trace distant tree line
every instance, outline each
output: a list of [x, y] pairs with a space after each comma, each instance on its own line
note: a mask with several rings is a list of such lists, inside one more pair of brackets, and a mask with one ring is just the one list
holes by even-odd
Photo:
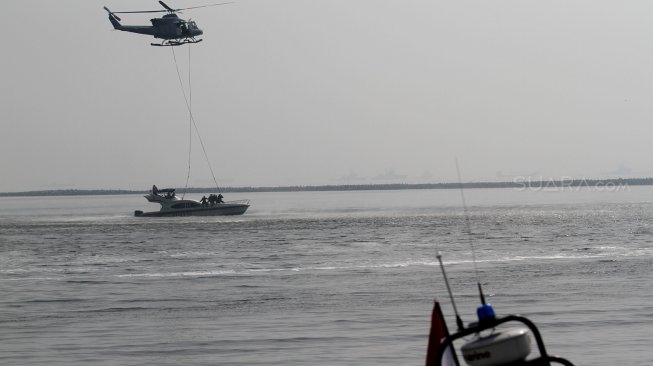
[[[396, 184], [373, 184], [339, 185], [295, 186], [260, 187], [225, 187], [220, 189], [221, 192], [228, 193], [261, 192], [304, 192], [327, 191], [351, 191], [384, 190], [428, 189], [491, 188], [553, 188], [576, 187], [603, 187], [611, 185], [620, 186], [630, 186], [653, 185], [653, 178], [632, 178], [620, 179], [592, 179], [544, 180], [532, 181], [528, 180], [508, 182], [477, 182], [455, 183], [435, 183], [413, 184], [402, 183]], [[64, 196], [99, 195], [147, 194], [148, 191], [98, 189], [92, 190], [68, 189], [47, 190], [20, 192], [10, 192], [0, 193], [0, 197], [35, 196]], [[217, 188], [188, 188], [183, 190], [188, 193], [199, 193], [214, 192]]]

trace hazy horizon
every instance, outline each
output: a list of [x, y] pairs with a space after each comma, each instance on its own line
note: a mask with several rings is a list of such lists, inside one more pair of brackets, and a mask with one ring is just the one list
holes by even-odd
[[[458, 182], [454, 160], [460, 161], [463, 181], [510, 181], [516, 177], [586, 179], [653, 177], [649, 158], [653, 154], [650, 97], [653, 91], [653, 75], [649, 70], [653, 60], [653, 2], [565, 1], [526, 3], [518, 1], [355, 1], [244, 0], [223, 6], [185, 11], [180, 17], [195, 20], [204, 31], [203, 43], [173, 48], [186, 86], [190, 54], [193, 112], [220, 186], [241, 187]], [[5, 35], [5, 55], [1, 58], [3, 129], [0, 139], [0, 192], [60, 189], [147, 189], [152, 186], [184, 187], [187, 173], [189, 120], [170, 48], [150, 47], [155, 38], [112, 30], [103, 5], [115, 11], [160, 9], [155, 0], [60, 1], [46, 2], [10, 0], [3, 4], [7, 18], [0, 26]], [[193, 135], [190, 187], [214, 185], [197, 138]], [[152, 14], [121, 14], [123, 24], [148, 24]], [[210, 1], [169, 1], [172, 8], [205, 5]]]
[[[603, 179], [562, 177], [557, 179], [540, 177], [516, 177], [512, 180], [498, 181], [475, 181], [455, 182], [451, 181], [441, 182], [405, 183], [400, 182], [390, 183], [343, 183], [312, 185], [270, 186], [239, 186], [221, 185], [217, 188], [221, 191], [236, 192], [293, 192], [312, 191], [387, 190], [422, 189], [458, 189], [461, 185], [466, 189], [477, 189], [496, 188], [500, 189], [577, 191], [585, 189], [608, 192], [617, 192], [630, 189], [631, 184], [635, 186], [644, 186], [653, 185], [653, 177], [644, 177], [622, 178], [611, 178]], [[0, 191], [0, 195], [10, 195], [24, 193], [57, 192], [77, 191], [82, 192], [148, 192], [152, 187], [130, 189], [94, 187], [88, 188], [81, 187], [75, 188], [64, 188], [41, 189], [22, 191], [12, 191], [4, 192]], [[166, 188], [173, 188], [179, 191], [210, 192], [215, 190], [215, 185], [211, 186], [160, 186], [159, 189]], [[350, 187], [360, 187], [357, 189], [350, 189]]]

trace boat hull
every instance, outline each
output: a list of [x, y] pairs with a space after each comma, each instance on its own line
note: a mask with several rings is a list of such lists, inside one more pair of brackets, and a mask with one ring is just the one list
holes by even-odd
[[237, 215], [241, 215], [245, 213], [249, 207], [249, 204], [233, 204], [226, 203], [205, 207], [201, 207], [177, 209], [172, 209], [149, 212], [144, 212], [139, 210], [135, 211], [135, 217], [171, 217], [194, 216], [218, 216]]

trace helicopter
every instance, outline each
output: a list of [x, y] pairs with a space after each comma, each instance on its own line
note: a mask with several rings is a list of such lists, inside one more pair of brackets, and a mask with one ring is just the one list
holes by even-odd
[[[189, 20], [187, 21], [178, 17], [177, 13], [184, 10], [207, 7], [227, 4], [229, 3], [222, 3], [177, 9], [173, 9], [162, 1], [158, 3], [166, 10], [123, 11], [119, 12], [113, 12], [105, 6], [104, 9], [108, 12], [110, 21], [114, 28], [117, 30], [141, 34], [150, 35], [156, 38], [162, 39], [162, 43], [151, 43], [152, 46], [179, 46], [185, 44], [202, 42], [202, 39], [195, 38], [201, 36], [203, 32], [194, 21]], [[152, 25], [122, 25], [120, 17], [115, 14], [138, 13], [158, 13], [161, 12], [168, 12], [160, 18], [151, 18]]]

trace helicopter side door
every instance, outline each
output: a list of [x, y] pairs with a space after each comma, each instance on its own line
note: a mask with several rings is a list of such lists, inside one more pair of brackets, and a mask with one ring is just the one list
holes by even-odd
[[186, 21], [180, 19], [174, 15], [167, 15], [159, 19], [155, 22], [153, 19], [153, 23], [155, 30], [155, 37], [165, 39], [175, 39], [188, 37], [184, 33], [183, 27], [186, 27]]

